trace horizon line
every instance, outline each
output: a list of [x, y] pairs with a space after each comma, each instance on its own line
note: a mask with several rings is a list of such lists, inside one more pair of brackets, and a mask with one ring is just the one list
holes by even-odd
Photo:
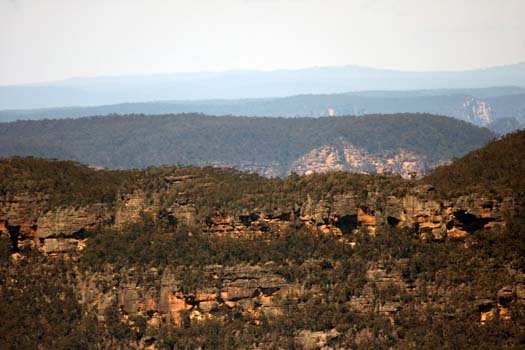
[[429, 69], [417, 70], [401, 69], [389, 67], [374, 67], [370, 66], [349, 64], [345, 65], [330, 65], [324, 66], [320, 65], [308, 66], [297, 68], [253, 69], [255, 68], [238, 68], [222, 70], [209, 70], [185, 72], [146, 73], [130, 74], [119, 74], [83, 75], [66, 77], [58, 79], [29, 82], [25, 83], [5, 84], [0, 84], [0, 88], [13, 87], [26, 87], [50, 84], [54, 84], [64, 82], [75, 80], [113, 79], [151, 77], [174, 76], [194, 75], [207, 74], [207, 75], [237, 73], [245, 72], [258, 73], [285, 72], [295, 72], [304, 70], [354, 68], [394, 72], [407, 73], [442, 73], [455, 72], [453, 73], [480, 71], [514, 66], [525, 65], [525, 60], [514, 63], [503, 64], [464, 69], [437, 69], [433, 70]]

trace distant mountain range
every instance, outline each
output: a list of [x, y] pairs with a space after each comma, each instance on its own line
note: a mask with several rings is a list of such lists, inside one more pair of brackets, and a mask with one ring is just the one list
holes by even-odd
[[525, 63], [513, 65], [463, 71], [440, 71], [418, 72], [378, 69], [352, 66], [334, 67], [321, 67], [293, 70], [257, 71], [231, 71], [216, 73], [198, 73], [140, 76], [77, 78], [45, 83], [0, 87], [0, 109], [23, 109], [68, 106], [90, 106], [145, 101], [172, 100], [233, 99], [280, 97], [304, 94], [333, 94], [351, 91], [380, 90], [464, 89], [469, 88], [483, 88], [495, 86], [512, 86], [525, 87]]
[[302, 174], [340, 170], [362, 173], [397, 173], [407, 177], [424, 174], [428, 169], [480, 147], [496, 136], [488, 130], [453, 118], [423, 114], [377, 115], [358, 117], [307, 118], [216, 117], [192, 114], [148, 116], [144, 115], [108, 116], [73, 119], [30, 121], [20, 121], [9, 123], [0, 123], [0, 156], [32, 156], [79, 161], [93, 166], [115, 168], [142, 168], [150, 166], [183, 164], [187, 165], [231, 167], [268, 176], [284, 176], [293, 172]]
[[114, 114], [125, 114], [140, 113], [150, 115], [176, 113], [203, 113], [211, 115], [222, 115], [286, 117], [312, 117], [327, 116], [330, 112], [336, 115], [354, 115], [404, 113], [428, 113], [453, 117], [481, 126], [485, 126], [500, 134], [525, 127], [525, 89], [518, 87], [494, 87], [492, 88], [419, 90], [405, 91], [371, 91], [335, 94], [300, 95], [278, 98], [243, 99], [225, 100], [171, 101], [132, 103], [85, 107], [71, 107], [0, 111], [0, 121], [12, 121], [22, 119], [68, 118]]

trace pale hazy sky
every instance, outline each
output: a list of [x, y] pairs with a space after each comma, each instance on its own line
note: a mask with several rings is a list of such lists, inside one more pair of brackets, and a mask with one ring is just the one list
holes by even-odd
[[119, 75], [249, 69], [301, 68], [311, 66], [354, 65], [411, 70], [467, 69], [521, 62], [525, 61], [525, 0], [171, 0], [0, 0], [0, 85], [53, 80], [76, 76]]

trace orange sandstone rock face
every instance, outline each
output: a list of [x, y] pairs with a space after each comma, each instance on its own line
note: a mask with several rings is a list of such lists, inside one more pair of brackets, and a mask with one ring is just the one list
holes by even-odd
[[312, 150], [295, 161], [292, 165], [290, 171], [300, 174], [321, 173], [342, 170], [360, 173], [396, 173], [405, 178], [420, 175], [429, 167], [426, 162], [425, 158], [413, 152], [401, 149], [396, 151], [392, 151], [375, 154], [369, 154], [366, 150], [358, 148], [348, 142], [341, 139], [342, 140], [336, 140], [331, 144], [322, 146]]
[[8, 234], [7, 224], [7, 220], [0, 220], [0, 237], [3, 234]]
[[374, 234], [376, 229], [376, 219], [375, 214], [373, 211], [367, 210], [365, 212], [364, 208], [359, 208], [357, 212], [357, 218], [358, 224], [359, 224], [367, 229], [369, 233]]
[[152, 203], [148, 201], [147, 194], [143, 191], [138, 190], [134, 192], [123, 196], [118, 203], [115, 213], [115, 221], [114, 223], [117, 228], [122, 228], [127, 224], [135, 222], [141, 219], [142, 215], [145, 213], [154, 213], [158, 212], [159, 208], [158, 200], [153, 201]]
[[223, 299], [231, 301], [237, 301], [243, 299], [249, 298], [252, 296], [253, 290], [247, 288], [239, 287], [228, 287], [226, 290], [221, 296]]
[[[131, 269], [117, 273], [113, 271], [86, 276], [79, 284], [82, 302], [99, 310], [99, 315], [104, 315], [104, 310], [112, 304], [111, 300], [116, 296], [123, 315], [130, 319], [137, 314], [145, 317], [148, 325], [158, 327], [163, 323], [170, 322], [177, 326], [181, 326], [185, 320], [197, 322], [215, 317], [214, 310], [221, 308], [236, 308], [239, 312], [256, 320], [263, 316], [274, 317], [282, 314], [282, 306], [280, 302], [283, 298], [295, 298], [307, 293], [300, 285], [288, 282], [276, 274], [277, 265], [269, 263], [262, 266], [256, 265], [242, 265], [225, 267], [219, 266], [209, 266], [199, 272], [205, 274], [207, 278], [220, 274], [222, 287], [216, 288], [211, 277], [209, 286], [197, 288], [194, 292], [183, 292], [182, 283], [177, 279], [175, 270], [166, 269], [160, 276], [155, 268], [145, 271]], [[160, 288], [147, 284], [146, 280], [160, 282]], [[114, 284], [114, 288], [106, 289], [102, 286]], [[139, 280], [139, 276], [146, 276], [147, 278]]]
[[[6, 234], [11, 228], [20, 241], [37, 239], [42, 251], [56, 253], [81, 250], [85, 243], [85, 234], [99, 225], [119, 228], [140, 220], [146, 215], [154, 219], [199, 226], [201, 231], [213, 234], [247, 235], [264, 236], [270, 232], [277, 233], [282, 232], [292, 224], [302, 224], [323, 233], [345, 236], [362, 227], [373, 234], [379, 227], [388, 225], [396, 227], [412, 229], [424, 238], [438, 240], [449, 238], [461, 239], [482, 228], [492, 229], [505, 224], [504, 213], [512, 211], [514, 204], [510, 198], [499, 201], [475, 195], [465, 196], [446, 201], [435, 199], [432, 186], [419, 186], [398, 197], [379, 192], [373, 188], [367, 189], [367, 195], [364, 199], [359, 191], [339, 194], [315, 200], [309, 197], [301, 203], [294, 203], [285, 209], [280, 208], [270, 212], [257, 211], [236, 215], [229, 213], [207, 213], [208, 217], [200, 222], [196, 219], [199, 208], [184, 193], [183, 189], [192, 178], [185, 176], [165, 177], [166, 193], [146, 193], [143, 189], [119, 195], [114, 205], [94, 204], [80, 207], [72, 206], [46, 210], [46, 195], [25, 193], [0, 196], [0, 229]], [[330, 166], [347, 163], [353, 166], [364, 166], [363, 152], [341, 141], [335, 146], [324, 149], [321, 153], [328, 158]], [[176, 195], [173, 203], [163, 204], [162, 196], [172, 190]], [[386, 163], [397, 164], [397, 158], [393, 156]], [[68, 239], [77, 239], [76, 243]]]
[[489, 309], [480, 311], [480, 323], [482, 324], [486, 323], [486, 322], [494, 319], [496, 314], [496, 309], [492, 308]]
[[447, 236], [454, 239], [460, 239], [464, 238], [468, 236], [468, 232], [465, 231], [455, 227], [447, 231]]
[[370, 213], [365, 212], [364, 208], [359, 208], [357, 212], [357, 214], [358, 222], [364, 225], [369, 226], [375, 226], [376, 224], [376, 219], [374, 214], [372, 210]]
[[205, 223], [209, 230], [213, 233], [220, 233], [231, 232], [235, 230], [236, 226], [234, 221], [231, 215], [227, 214], [223, 215], [219, 214], [215, 214], [207, 217], [206, 216]]
[[524, 298], [525, 296], [521, 294], [525, 284], [525, 277], [521, 274], [517, 279], [514, 285], [507, 285], [499, 289], [496, 295], [496, 300], [486, 299], [478, 300], [478, 306], [480, 314], [480, 323], [483, 324], [490, 320], [496, 319], [496, 315], [501, 321], [507, 321], [511, 320], [513, 316], [510, 308], [511, 304], [521, 304], [525, 302]]
[[74, 205], [56, 208], [50, 210], [47, 206], [47, 196], [37, 193], [21, 193], [19, 194], [9, 194], [0, 198], [0, 221], [2, 221], [4, 227], [8, 224], [12, 226], [20, 226], [22, 236], [33, 236], [37, 235], [41, 238], [60, 235], [65, 236], [71, 235], [83, 228], [95, 227], [95, 225], [105, 223], [109, 218], [108, 207], [101, 204], [95, 204], [81, 207]]
[[504, 321], [508, 321], [512, 318], [512, 314], [508, 308], [501, 306], [500, 305], [498, 309], [499, 317], [500, 319]]
[[324, 349], [329, 349], [328, 345], [331, 340], [338, 338], [341, 334], [335, 328], [327, 332], [321, 331], [316, 331], [304, 330], [300, 331], [296, 337], [296, 342], [300, 345], [301, 349], [307, 350]]
[[186, 299], [183, 293], [177, 292], [168, 296], [169, 303], [170, 307], [170, 312], [175, 324], [180, 326], [182, 323], [182, 317], [181, 312], [187, 310], [188, 310], [192, 307], [186, 303]]
[[[64, 238], [64, 239], [49, 238], [44, 240], [42, 252], [49, 254], [54, 254], [68, 252], [76, 251], [80, 250], [81, 240]], [[85, 242], [84, 240], [81, 241]]]
[[488, 321], [494, 320], [497, 316], [501, 321], [508, 321], [512, 319], [512, 315], [511, 311], [507, 307], [497, 304], [492, 303], [488, 305], [484, 305], [484, 307], [480, 307], [480, 324], [484, 324]]
[[146, 298], [146, 299], [143, 310], [144, 309], [146, 311], [153, 311], [157, 309], [157, 303], [156, 303], [154, 298], [152, 297], [148, 297], [150, 298]]
[[107, 206], [100, 204], [93, 204], [95, 205], [77, 208], [72, 207], [66, 208], [60, 208], [49, 211], [38, 217], [33, 232], [40, 238], [67, 236], [72, 236], [81, 232], [93, 229], [97, 226], [110, 223], [111, 217]]
[[512, 213], [514, 206], [512, 199], [508, 198], [498, 201], [474, 195], [460, 197], [452, 200], [444, 201], [436, 200], [432, 195], [432, 187], [423, 186], [414, 189], [402, 197], [387, 196], [385, 203], [382, 194], [370, 191], [366, 198], [359, 197], [357, 193], [350, 192], [314, 201], [309, 197], [302, 203], [294, 204], [294, 208], [287, 211], [255, 212], [237, 216], [229, 213], [213, 214], [200, 222], [196, 221], [195, 214], [198, 209], [189, 199], [180, 200], [168, 208], [162, 208], [159, 194], [152, 194], [147, 199], [143, 192], [137, 191], [118, 200], [115, 207], [99, 204], [81, 207], [65, 207], [42, 212], [36, 209], [30, 211], [27, 207], [36, 201], [24, 197], [24, 205], [18, 197], [16, 205], [10, 202], [0, 209], [0, 228], [4, 233], [17, 237], [21, 245], [31, 241], [40, 246], [42, 252], [56, 254], [80, 251], [86, 244], [85, 237], [88, 232], [98, 226], [122, 226], [142, 219], [144, 213], [156, 220], [171, 220], [200, 226], [202, 231], [212, 234], [244, 235], [264, 237], [269, 232], [277, 233], [283, 232], [292, 224], [297, 224], [298, 220], [303, 224], [320, 233], [344, 236], [362, 228], [373, 234], [381, 227], [388, 225], [395, 227], [411, 229], [420, 234], [422, 239], [442, 240], [447, 238], [454, 239], [463, 239], [475, 231], [483, 228], [494, 229], [505, 224], [506, 213]]

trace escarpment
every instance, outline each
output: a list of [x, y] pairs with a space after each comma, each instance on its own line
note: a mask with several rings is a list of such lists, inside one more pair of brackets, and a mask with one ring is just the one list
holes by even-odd
[[224, 319], [228, 316], [224, 311], [235, 309], [238, 313], [257, 322], [262, 318], [282, 315], [283, 309], [282, 300], [291, 297], [297, 297], [304, 294], [303, 287], [296, 283], [290, 283], [275, 273], [276, 263], [268, 263], [261, 265], [247, 265], [229, 266], [211, 265], [194, 271], [210, 281], [220, 281], [220, 285], [212, 283], [197, 288], [193, 288], [180, 279], [180, 272], [166, 267], [163, 271], [153, 268], [145, 270], [138, 268], [115, 271], [107, 271], [93, 274], [80, 282], [79, 288], [83, 302], [95, 307], [102, 314], [114, 298], [121, 307], [125, 316], [133, 318], [139, 316], [144, 317], [150, 327], [159, 328], [162, 324], [169, 323], [179, 327], [183, 326], [184, 322], [199, 321], [215, 318]]
[[[439, 240], [465, 238], [476, 231], [506, 225], [506, 219], [516, 210], [513, 198], [492, 199], [476, 194], [445, 200], [436, 199], [433, 187], [425, 185], [412, 188], [401, 196], [391, 195], [377, 191], [370, 191], [364, 196], [356, 191], [328, 196], [314, 201], [308, 193], [303, 201], [293, 201], [282, 207], [269, 210], [216, 211], [209, 212], [202, 209], [185, 194], [173, 193], [147, 193], [141, 189], [118, 196], [112, 204], [96, 203], [86, 206], [60, 207], [45, 211], [39, 209], [39, 203], [45, 202], [45, 195], [36, 200], [29, 194], [3, 196], [0, 212], [1, 229], [17, 237], [21, 245], [30, 240], [40, 245], [48, 253], [60, 251], [57, 245], [63, 239], [68, 247], [81, 247], [81, 242], [94, 230], [101, 227], [113, 227], [121, 229], [148, 216], [157, 221], [173, 225], [187, 225], [199, 232], [213, 234], [248, 235], [282, 231], [291, 225], [304, 225], [317, 231], [338, 236], [349, 236], [359, 230], [374, 234], [378, 228], [387, 227], [404, 228], [412, 231], [422, 239]], [[162, 203], [164, 196], [174, 196], [173, 203]], [[191, 186], [192, 179], [187, 179], [187, 185]], [[179, 182], [176, 187], [184, 186], [184, 182]]]
[[0, 231], [10, 235], [14, 245], [12, 249], [17, 250], [25, 244], [37, 245], [43, 252], [52, 253], [81, 249], [88, 233], [101, 226], [113, 223], [113, 215], [111, 205], [104, 203], [96, 203], [84, 206], [75, 206], [59, 207], [51, 209], [46, 209], [46, 195], [38, 194], [26, 193], [12, 195], [5, 195], [0, 200]]
[[[28, 171], [27, 178], [17, 177], [17, 186], [3, 187], [0, 193], [0, 272], [5, 282], [0, 286], [0, 317], [17, 319], [13, 309], [20, 309], [22, 322], [28, 322], [27, 309], [39, 314], [38, 324], [44, 335], [23, 324], [40, 348], [87, 347], [76, 340], [86, 339], [102, 348], [152, 349], [157, 348], [269, 349], [282, 348], [314, 349], [377, 348], [407, 349], [439, 345], [458, 348], [466, 341], [477, 347], [481, 341], [497, 348], [501, 343], [495, 333], [504, 332], [510, 345], [518, 341], [525, 328], [523, 321], [525, 302], [522, 240], [525, 229], [523, 202], [510, 191], [445, 192], [431, 181], [403, 179], [392, 175], [369, 175], [335, 172], [271, 179], [221, 168], [167, 167], [104, 175], [89, 183], [90, 176], [100, 176], [98, 170], [76, 170], [88, 175], [78, 182], [83, 189], [74, 196], [53, 192], [48, 178]], [[60, 310], [69, 310], [68, 324], [52, 327]], [[30, 336], [15, 335], [16, 326], [2, 330], [21, 343]]]

